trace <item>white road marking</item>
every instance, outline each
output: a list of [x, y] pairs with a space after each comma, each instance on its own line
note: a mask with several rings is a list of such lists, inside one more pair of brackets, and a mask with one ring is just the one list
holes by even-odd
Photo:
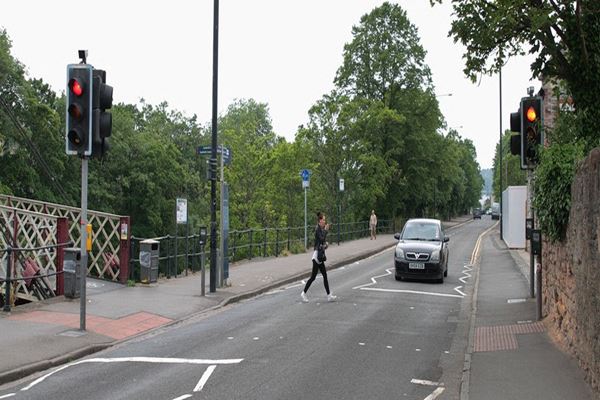
[[255, 341], [259, 340], [259, 337], [254, 337], [253, 340]]
[[372, 288], [368, 288], [364, 287], [359, 290], [373, 291], [377, 291], [395, 293], [404, 293], [415, 294], [435, 296], [444, 297], [462, 298], [465, 297], [461, 295], [449, 294], [430, 292], [420, 291], [408, 290], [392, 289]]
[[414, 351], [419, 352], [422, 350], [418, 348]]
[[360, 342], [358, 343], [360, 346], [364, 346], [366, 344], [361, 342]]
[[229, 337], [226, 339], [231, 340], [235, 339], [233, 338], [235, 337]]
[[437, 398], [444, 390], [444, 388], [442, 387], [440, 387], [436, 389], [431, 395], [427, 396], [424, 400], [433, 400]]
[[[371, 288], [367, 287], [372, 285], [377, 284], [377, 278], [381, 278], [392, 274], [392, 269], [386, 269], [386, 274], [375, 276], [371, 278], [371, 283], [369, 283], [353, 287], [354, 290], [364, 290], [377, 291], [397, 293], [404, 293], [419, 294], [446, 297], [462, 298], [467, 295], [457, 290], [462, 295], [449, 294], [409, 290], [393, 289]], [[410, 308], [413, 309], [413, 307]]]
[[182, 400], [192, 397], [192, 395], [190, 394], [185, 394], [187, 395], [183, 395], [172, 400]]
[[380, 275], [370, 278], [372, 282], [354, 287], [353, 286], [353, 290], [362, 288], [373, 285], [373, 284], [377, 284], [376, 278], [379, 278], [391, 275], [391, 269], [386, 269], [387, 274]]
[[14, 394], [16, 393], [12, 393], [8, 394], [5, 395], [1, 396], [0, 395], [0, 399], [3, 399], [8, 398], [16, 395]]
[[472, 275], [467, 272], [463, 271], [462, 273], [466, 275], [465, 276], [458, 279], [464, 284], [466, 284], [466, 279], [470, 278]]
[[462, 288], [462, 286], [457, 286], [459, 287], [455, 287], [454, 290], [459, 293], [460, 293], [462, 297], [465, 297], [466, 295], [465, 293], [458, 289]]
[[216, 368], [216, 365], [210, 365], [203, 374], [201, 378], [198, 383], [194, 389], [194, 392], [198, 392], [202, 390], [204, 386]]
[[416, 384], [428, 386], [443, 386], [443, 384], [438, 383], [440, 382], [435, 382], [427, 380], [416, 379], [412, 379], [411, 382], [411, 383]]
[[387, 349], [392, 349], [392, 346], [386, 346]]
[[190, 364], [194, 365], [211, 364], [221, 365], [236, 364], [244, 360], [245, 359], [224, 359], [220, 360], [202, 359], [163, 358], [155, 357], [125, 357], [121, 358], [98, 358], [86, 359], [64, 365], [41, 377], [22, 389], [20, 391], [26, 391], [42, 382], [49, 377], [69, 367], [87, 363], [102, 363], [125, 362], [163, 363], [170, 364]]

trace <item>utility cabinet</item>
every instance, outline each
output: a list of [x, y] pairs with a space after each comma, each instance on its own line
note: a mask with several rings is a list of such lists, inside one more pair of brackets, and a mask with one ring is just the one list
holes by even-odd
[[526, 228], [527, 206], [527, 186], [509, 186], [502, 194], [502, 220], [503, 240], [509, 248], [518, 249], [526, 247]]

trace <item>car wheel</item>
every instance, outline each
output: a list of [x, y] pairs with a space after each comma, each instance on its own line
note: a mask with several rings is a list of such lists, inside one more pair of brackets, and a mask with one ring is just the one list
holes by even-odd
[[397, 281], [401, 281], [402, 279], [402, 277], [397, 275], [395, 275], [395, 280]]
[[437, 280], [437, 283], [443, 284], [444, 282], [444, 274], [442, 274], [442, 277]]
[[448, 268], [446, 265], [446, 268], [443, 275], [445, 277], [449, 276], [448, 275]]

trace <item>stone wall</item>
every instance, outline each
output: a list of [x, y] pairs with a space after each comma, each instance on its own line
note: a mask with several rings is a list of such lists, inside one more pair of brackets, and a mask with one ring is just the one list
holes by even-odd
[[597, 393], [600, 393], [600, 147], [591, 152], [577, 171], [572, 188], [572, 201], [568, 228], [565, 242], [552, 244], [545, 241], [543, 247], [543, 312], [550, 327], [567, 350], [577, 358], [588, 381]]

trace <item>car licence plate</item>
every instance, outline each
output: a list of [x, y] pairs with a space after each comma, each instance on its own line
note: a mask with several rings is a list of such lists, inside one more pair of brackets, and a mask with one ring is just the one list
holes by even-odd
[[425, 269], [425, 264], [423, 263], [409, 263], [409, 269]]

